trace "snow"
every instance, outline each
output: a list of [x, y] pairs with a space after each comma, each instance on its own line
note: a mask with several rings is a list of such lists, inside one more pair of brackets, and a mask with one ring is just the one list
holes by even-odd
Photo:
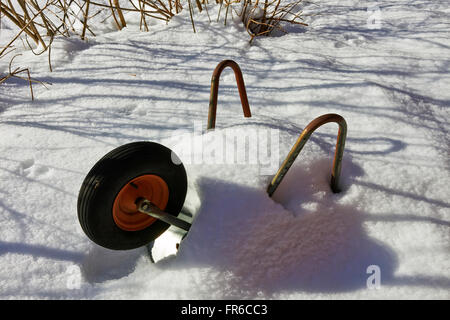
[[[187, 10], [166, 24], [154, 23], [148, 32], [139, 32], [136, 24], [117, 32], [107, 23], [101, 32], [86, 43], [74, 38], [55, 38], [51, 55], [52, 73], [45, 58], [20, 47], [14, 66], [30, 67], [32, 77], [52, 84], [46, 88], [36, 83], [33, 87], [35, 98], [32, 102], [27, 82], [12, 78], [0, 86], [0, 297], [4, 299], [226, 299], [230, 298], [311, 299], [450, 299], [449, 165], [450, 35], [447, 19], [450, 9], [447, 1], [387, 1], [325, 0], [304, 6], [308, 27], [289, 27], [288, 35], [255, 39], [250, 46], [247, 31], [237, 23], [210, 22], [205, 12], [195, 14], [196, 33], [192, 32]], [[105, 153], [125, 143], [144, 140], [155, 141], [176, 149], [187, 170], [189, 185], [185, 209], [195, 215], [191, 230], [176, 254], [152, 264], [145, 248], [120, 252], [104, 249], [91, 242], [80, 228], [76, 212], [77, 193], [87, 172]], [[207, 154], [230, 130], [279, 134], [279, 165], [305, 126], [318, 115], [337, 112], [347, 120], [348, 132], [341, 177], [342, 193], [332, 194], [328, 184], [337, 130], [336, 124], [328, 124], [315, 131], [272, 199], [264, 191], [276, 169], [265, 173], [253, 163], [197, 163], [195, 158]], [[205, 134], [211, 75], [217, 63], [226, 58], [237, 61], [243, 72], [253, 117], [244, 119], [232, 71], [226, 68], [221, 79], [215, 132]], [[367, 288], [368, 266], [379, 266], [382, 282], [378, 289]], [[184, 152], [179, 146], [202, 144], [204, 154]], [[13, 33], [13, 26], [0, 30], [0, 43], [5, 44]], [[0, 70], [6, 73], [9, 59], [1, 59]], [[214, 17], [214, 8], [210, 5], [209, 14]]]

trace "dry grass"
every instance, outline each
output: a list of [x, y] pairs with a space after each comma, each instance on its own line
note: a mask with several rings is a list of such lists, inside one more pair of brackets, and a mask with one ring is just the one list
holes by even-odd
[[[18, 56], [19, 55], [14, 55], [10, 61], [9, 66], [8, 74], [2, 77], [0, 77], [0, 84], [4, 83], [7, 79], [12, 78], [16, 78], [21, 79], [28, 82], [30, 89], [31, 97], [33, 101], [34, 99], [32, 83], [37, 83], [41, 84], [45, 86], [45, 83], [41, 81], [34, 79], [31, 78], [29, 69], [27, 68], [20, 68], [18, 67], [13, 70], [12, 65], [14, 58]], [[23, 73], [26, 72], [27, 76], [25, 77], [20, 76], [19, 74]]]
[[[89, 20], [106, 9], [114, 21], [118, 30], [128, 25], [123, 12], [139, 12], [141, 30], [149, 31], [148, 19], [155, 19], [167, 21], [187, 7], [190, 12], [193, 28], [195, 32], [193, 15], [194, 7], [201, 13], [204, 9], [208, 14], [208, 5], [220, 5], [219, 15], [224, 12], [225, 25], [229, 16], [234, 14], [239, 16], [246, 27], [252, 39], [257, 36], [269, 35], [276, 29], [283, 30], [281, 23], [287, 23], [305, 25], [301, 20], [300, 13], [295, 13], [294, 10], [302, 0], [254, 0], [210, 0], [216, 2], [210, 4], [208, 0], [122, 0], [119, 5], [119, 0], [69, 0], [47, 0], [44, 5], [38, 6], [43, 1], [33, 0], [0, 0], [0, 18], [6, 18], [19, 27], [20, 32], [9, 44], [0, 51], [0, 57], [23, 32], [45, 50], [55, 35], [69, 36], [76, 33], [81, 39], [85, 39], [87, 33], [94, 36]], [[73, 26], [78, 22], [83, 25], [81, 33]]]
[[[43, 1], [33, 0], [0, 0], [0, 19], [7, 19], [16, 25], [20, 30], [16, 36], [4, 47], [0, 49], [0, 58], [4, 55], [7, 50], [12, 47], [14, 43], [22, 34], [26, 34], [26, 40], [31, 39], [34, 43], [38, 44], [46, 51], [54, 36], [59, 35], [68, 37], [74, 34], [85, 40], [88, 34], [95, 37], [90, 20], [101, 12], [106, 10], [114, 20], [118, 31], [127, 25], [123, 12], [136, 12], [140, 14], [140, 22], [141, 30], [148, 31], [148, 19], [156, 19], [167, 21], [182, 10], [180, 0], [125, 0], [121, 1], [122, 5], [119, 5], [119, 0], [109, 0], [102, 3], [101, 0], [73, 0], [47, 0], [43, 6], [38, 5]], [[74, 27], [77, 23], [81, 23], [83, 27], [81, 31]]]
[[[19, 29], [17, 33], [4, 47], [0, 48], [0, 59], [13, 52], [15, 43], [20, 39], [37, 55], [48, 52], [48, 63], [51, 71], [50, 49], [55, 36], [71, 37], [75, 35], [85, 40], [90, 36], [96, 36], [93, 31], [92, 18], [102, 12], [108, 12], [119, 31], [127, 25], [124, 12], [135, 12], [139, 14], [139, 23], [141, 31], [149, 31], [149, 19], [156, 19], [168, 22], [174, 16], [186, 8], [190, 14], [193, 31], [196, 32], [194, 20], [194, 8], [200, 12], [205, 10], [209, 17], [208, 7], [213, 5], [220, 6], [217, 21], [223, 16], [225, 26], [229, 17], [238, 16], [245, 26], [250, 36], [250, 41], [259, 36], [268, 36], [275, 30], [284, 31], [282, 23], [305, 25], [301, 20], [300, 13], [294, 11], [302, 0], [270, 0], [130, 0], [102, 0], [46, 0], [45, 2], [36, 0], [0, 0], [0, 19], [7, 19], [16, 25]], [[0, 78], [0, 84], [12, 77], [19, 77], [20, 73], [27, 72], [31, 93], [32, 87], [28, 68], [11, 70], [10, 68], [9, 74]], [[30, 39], [38, 49], [33, 49]], [[82, 25], [81, 31], [76, 25]], [[15, 55], [11, 60], [10, 67]]]
[[[269, 36], [273, 31], [278, 30], [287, 33], [282, 26], [282, 23], [286, 23], [307, 26], [307, 24], [301, 21], [301, 12], [295, 12], [295, 8], [303, 1], [299, 0], [283, 5], [281, 0], [273, 0], [271, 1], [265, 0], [263, 4], [256, 3], [255, 5], [248, 3], [245, 4], [242, 16], [242, 22], [247, 26], [247, 31], [250, 35], [252, 40], [258, 36]], [[255, 11], [255, 7], [259, 9], [260, 15], [256, 17], [251, 14], [251, 13]], [[246, 11], [250, 13], [245, 15]]]
[[298, 8], [300, 4], [303, 0], [294, 0], [289, 2], [281, 0], [221, 0], [217, 0], [220, 6], [217, 22], [223, 14], [225, 26], [230, 15], [237, 15], [246, 27], [246, 29], [250, 36], [250, 43], [255, 37], [262, 36], [269, 36], [275, 31], [279, 31], [287, 33], [282, 25], [285, 24], [292, 24], [306, 26], [308, 25], [302, 21], [301, 12]]

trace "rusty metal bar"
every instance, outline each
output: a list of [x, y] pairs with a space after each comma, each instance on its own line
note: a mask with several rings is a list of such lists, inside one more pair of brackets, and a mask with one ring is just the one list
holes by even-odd
[[331, 122], [336, 122], [339, 126], [335, 153], [334, 158], [330, 185], [333, 192], [336, 193], [340, 192], [338, 187], [342, 160], [347, 130], [347, 125], [345, 119], [341, 116], [337, 114], [325, 114], [315, 119], [307, 125], [300, 135], [276, 174], [269, 185], [267, 189], [269, 196], [272, 196], [275, 191], [278, 187], [285, 175], [312, 134], [316, 129], [324, 124]]
[[218, 94], [219, 82], [220, 76], [224, 68], [231, 67], [234, 71], [243, 111], [245, 117], [251, 117], [251, 114], [242, 73], [239, 66], [235, 61], [229, 60], [224, 60], [218, 64], [213, 73], [211, 81], [211, 88], [209, 108], [207, 129], [211, 129], [215, 128], [215, 123], [217, 106]]

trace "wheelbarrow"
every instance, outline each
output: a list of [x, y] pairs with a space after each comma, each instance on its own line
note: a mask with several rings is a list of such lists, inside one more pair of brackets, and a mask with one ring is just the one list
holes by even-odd
[[[146, 141], [127, 143], [111, 151], [98, 161], [85, 177], [79, 192], [77, 208], [79, 221], [84, 232], [93, 242], [105, 248], [117, 250], [128, 250], [151, 244], [172, 226], [181, 230], [182, 240], [192, 225], [192, 217], [181, 214], [187, 191], [187, 177], [185, 169], [181, 162], [174, 163], [172, 150], [158, 143]], [[339, 127], [330, 183], [332, 192], [339, 192], [339, 180], [347, 128], [345, 119], [337, 114], [325, 114], [315, 119], [305, 127], [279, 169], [270, 182], [267, 188], [267, 193], [271, 198], [312, 133], [323, 124], [336, 121]], [[214, 70], [212, 78], [207, 130], [213, 130], [215, 126], [218, 92], [220, 75], [224, 68], [231, 67], [234, 71], [245, 118], [251, 115], [242, 73], [237, 63], [231, 60], [223, 60]]]

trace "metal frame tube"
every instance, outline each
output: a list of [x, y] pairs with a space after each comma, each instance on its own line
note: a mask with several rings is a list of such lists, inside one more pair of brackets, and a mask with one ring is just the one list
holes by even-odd
[[243, 111], [245, 117], [251, 117], [251, 113], [246, 92], [245, 85], [240, 67], [235, 61], [231, 60], [224, 60], [218, 64], [213, 73], [211, 81], [211, 90], [210, 97], [208, 118], [207, 129], [214, 129], [215, 127], [216, 112], [217, 108], [218, 94], [219, 82], [220, 76], [223, 70], [227, 67], [231, 67], [234, 71]]
[[329, 122], [336, 122], [339, 126], [335, 153], [333, 163], [332, 173], [330, 182], [331, 188], [334, 193], [340, 192], [338, 187], [342, 161], [347, 131], [347, 125], [345, 119], [341, 116], [337, 114], [325, 114], [315, 119], [307, 125], [300, 135], [276, 174], [268, 186], [267, 191], [270, 197], [273, 195], [289, 169], [308, 140], [313, 132], [319, 127]]

